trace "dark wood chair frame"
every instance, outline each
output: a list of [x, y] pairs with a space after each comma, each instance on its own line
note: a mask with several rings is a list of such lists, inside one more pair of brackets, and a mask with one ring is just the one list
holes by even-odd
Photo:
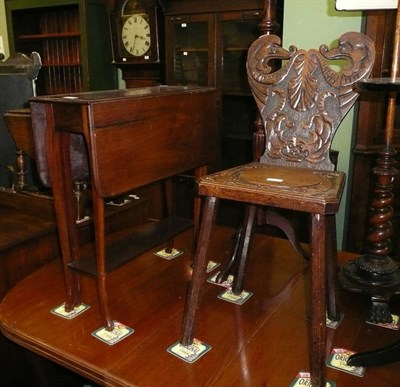
[[[185, 309], [180, 343], [185, 346], [192, 345], [194, 337], [194, 329], [201, 292], [205, 279], [209, 242], [220, 198], [248, 203], [242, 233], [238, 247], [239, 264], [232, 286], [232, 293], [241, 294], [246, 268], [248, 250], [258, 207], [282, 208], [307, 212], [311, 218], [310, 246], [311, 254], [311, 310], [310, 370], [313, 386], [325, 386], [326, 331], [326, 315], [333, 320], [338, 320], [339, 314], [336, 303], [336, 232], [335, 215], [338, 211], [346, 174], [334, 170], [329, 154], [332, 140], [339, 125], [358, 97], [355, 87], [356, 82], [369, 76], [375, 57], [374, 44], [365, 34], [350, 32], [339, 37], [338, 46], [330, 49], [324, 44], [317, 50], [302, 50], [292, 46], [287, 51], [281, 47], [280, 38], [274, 35], [263, 35], [253, 43], [248, 52], [247, 71], [249, 82], [263, 122], [265, 134], [265, 152], [258, 161], [203, 177], [198, 180], [198, 194], [205, 196], [202, 220], [194, 262], [193, 274]], [[283, 67], [273, 72], [268, 63], [273, 59], [283, 60]], [[339, 71], [334, 70], [331, 63], [345, 59], [347, 63], [339, 62]]]

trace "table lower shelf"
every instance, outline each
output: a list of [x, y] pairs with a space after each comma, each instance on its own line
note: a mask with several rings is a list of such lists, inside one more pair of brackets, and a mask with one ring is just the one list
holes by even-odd
[[[116, 241], [106, 247], [106, 273], [111, 272], [138, 256], [170, 239], [193, 226], [193, 220], [173, 215], [156, 222], [151, 222], [137, 227], [133, 233], [126, 237]], [[95, 254], [94, 252], [68, 264], [69, 268], [80, 272], [86, 274], [97, 276], [97, 263]]]

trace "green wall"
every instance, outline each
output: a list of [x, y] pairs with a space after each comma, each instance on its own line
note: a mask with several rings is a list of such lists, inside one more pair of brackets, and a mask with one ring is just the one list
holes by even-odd
[[[335, 0], [285, 0], [284, 9], [283, 44], [286, 47], [292, 44], [300, 48], [317, 48], [322, 44], [331, 45], [342, 33], [350, 31], [361, 31], [363, 20], [361, 12], [347, 12], [343, 11], [339, 12], [335, 10]], [[355, 110], [351, 110], [342, 123], [334, 139], [333, 148], [339, 151], [339, 155], [338, 170], [345, 172], [348, 176], [350, 162], [353, 126], [355, 115]], [[344, 243], [346, 211], [347, 183], [343, 197], [341, 207], [337, 219], [337, 235], [339, 248], [343, 247]]]
[[4, 54], [5, 54], [6, 59], [9, 55], [9, 51], [7, 34], [6, 23], [5, 5], [5, 0], [0, 0], [0, 34], [3, 38], [3, 42], [5, 50]]
[[[360, 12], [337, 12], [335, 9], [335, 0], [285, 0], [283, 34], [283, 44], [288, 45], [293, 44], [303, 48], [319, 47], [320, 44], [331, 44], [343, 33], [349, 31], [360, 31], [362, 27], [362, 17]], [[348, 115], [342, 124], [335, 138], [334, 145], [334, 149], [339, 150], [339, 162], [338, 169], [348, 174], [350, 161], [352, 137], [352, 132], [354, 117], [354, 109]], [[339, 249], [342, 245], [344, 232], [346, 213], [346, 190], [345, 190], [340, 211], [337, 218]], [[4, 4], [5, 0], [0, 0], [0, 33], [3, 37], [6, 57], [9, 55], [7, 37]]]

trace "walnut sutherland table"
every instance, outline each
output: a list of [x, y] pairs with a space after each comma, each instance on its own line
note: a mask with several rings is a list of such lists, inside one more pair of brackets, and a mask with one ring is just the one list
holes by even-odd
[[[71, 318], [81, 311], [83, 306], [80, 297], [80, 274], [88, 274], [96, 278], [98, 298], [104, 333], [111, 332], [116, 328], [115, 321], [111, 318], [108, 303], [109, 292], [114, 291], [106, 285], [107, 274], [126, 263], [134, 257], [167, 240], [191, 226], [191, 221], [171, 215], [159, 222], [152, 222], [140, 232], [112, 245], [105, 241], [104, 200], [154, 182], [167, 179], [191, 169], [195, 169], [195, 177], [205, 173], [208, 165], [215, 159], [217, 142], [217, 92], [211, 88], [179, 86], [156, 86], [142, 88], [38, 97], [31, 99], [32, 123], [39, 163], [39, 171], [43, 181], [52, 186], [63, 262], [66, 290], [66, 303], [60, 306], [64, 317]], [[84, 175], [88, 168], [91, 177], [94, 227], [95, 231], [95, 252], [82, 257], [77, 234], [73, 188], [73, 180]], [[199, 216], [199, 202], [195, 207], [195, 226]]]

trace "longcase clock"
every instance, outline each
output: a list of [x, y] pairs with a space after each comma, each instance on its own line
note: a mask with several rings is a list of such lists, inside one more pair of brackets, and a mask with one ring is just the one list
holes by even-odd
[[110, 14], [110, 24], [112, 40], [113, 54], [113, 63], [122, 70], [122, 77], [125, 81], [128, 88], [153, 85], [159, 83], [160, 79], [160, 52], [158, 24], [159, 9], [156, 0], [117, 0], [114, 9]]

